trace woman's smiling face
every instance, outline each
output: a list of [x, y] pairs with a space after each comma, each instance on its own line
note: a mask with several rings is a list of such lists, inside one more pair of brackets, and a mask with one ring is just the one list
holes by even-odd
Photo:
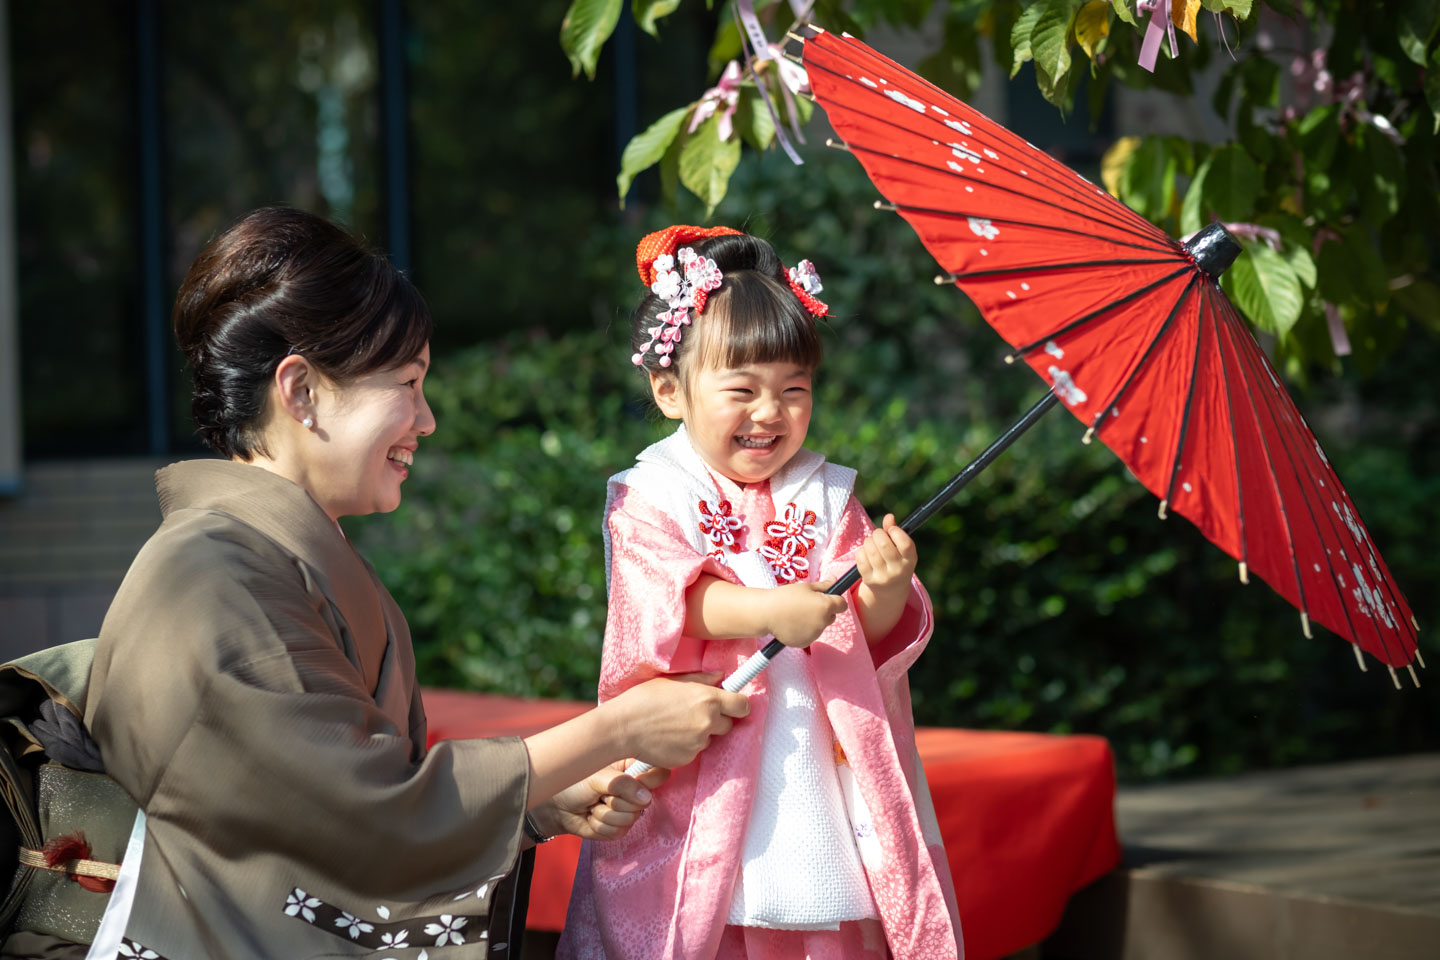
[[741, 484], [769, 479], [803, 446], [812, 412], [812, 369], [787, 361], [751, 363], [735, 368], [706, 365], [689, 374], [684, 384], [673, 374], [651, 376], [652, 389], [658, 406], [668, 417], [683, 419], [692, 445], [712, 469]]
[[403, 365], [374, 371], [342, 385], [322, 384], [317, 398], [315, 432], [322, 444], [308, 445], [315, 459], [307, 471], [307, 489], [327, 514], [333, 517], [393, 511], [401, 502], [401, 485], [408, 475], [420, 438], [435, 431], [435, 419], [424, 397], [423, 386], [430, 359], [428, 344], [417, 357]]

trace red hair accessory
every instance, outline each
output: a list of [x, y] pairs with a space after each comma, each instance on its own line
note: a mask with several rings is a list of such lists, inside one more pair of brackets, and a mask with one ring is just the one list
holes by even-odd
[[674, 225], [646, 236], [637, 245], [637, 268], [642, 282], [649, 288], [656, 280], [654, 265], [656, 259], [662, 256], [674, 256], [679, 247], [717, 236], [740, 235], [741, 231], [723, 226], [707, 228], [685, 225]]
[[807, 259], [801, 261], [796, 267], [788, 269], [786, 278], [791, 289], [809, 313], [817, 317], [828, 316], [828, 306], [812, 295], [823, 291], [823, 287], [813, 264]]
[[[666, 302], [668, 308], [656, 315], [657, 324], [648, 330], [650, 338], [630, 357], [633, 364], [642, 366], [645, 354], [653, 348], [659, 357], [660, 366], [669, 367], [671, 355], [683, 336], [683, 326], [690, 325], [693, 316], [702, 313], [708, 299], [708, 293], [718, 288], [723, 280], [723, 274], [713, 260], [699, 255], [689, 244], [716, 236], [742, 235], [740, 231], [724, 226], [705, 228], [686, 225], [675, 225], [645, 236], [637, 246], [637, 270], [642, 281], [660, 299]], [[811, 261], [803, 260], [798, 266], [787, 271], [781, 266], [782, 277], [808, 312], [815, 317], [828, 316], [828, 307], [812, 295], [824, 289]]]

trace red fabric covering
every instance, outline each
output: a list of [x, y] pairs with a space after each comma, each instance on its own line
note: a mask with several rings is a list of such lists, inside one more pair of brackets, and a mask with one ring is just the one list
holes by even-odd
[[[968, 960], [991, 960], [1039, 942], [1056, 927], [1069, 895], [1118, 865], [1120, 853], [1113, 818], [1114, 767], [1108, 744], [1099, 737], [926, 728], [917, 731], [917, 743], [929, 783], [956, 887]], [[425, 690], [424, 701], [429, 722], [429, 740], [528, 735], [585, 712], [591, 704], [566, 701], [534, 700], [442, 690]], [[542, 846], [537, 854], [527, 923], [533, 929], [560, 930], [563, 924], [580, 843], [575, 837], [562, 837]]]

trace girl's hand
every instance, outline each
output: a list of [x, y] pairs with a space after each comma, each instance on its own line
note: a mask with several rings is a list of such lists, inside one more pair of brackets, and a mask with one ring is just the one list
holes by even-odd
[[707, 746], [711, 737], [729, 733], [734, 719], [749, 714], [749, 700], [741, 694], [725, 691], [716, 686], [721, 677], [718, 672], [652, 679], [627, 690], [604, 706], [619, 713], [621, 743], [629, 745], [624, 753], [657, 767], [677, 768], [689, 763]]
[[765, 592], [764, 596], [770, 608], [766, 631], [787, 646], [799, 648], [807, 647], [823, 632], [846, 607], [848, 601], [842, 596], [829, 596], [824, 593], [835, 581], [818, 582], [803, 581], [784, 585]]
[[610, 841], [623, 837], [640, 817], [653, 799], [650, 792], [668, 779], [671, 771], [657, 766], [636, 778], [623, 774], [631, 761], [626, 760], [603, 769], [560, 793], [530, 812], [539, 829], [548, 836], [566, 832], [590, 840]]
[[917, 552], [914, 542], [896, 522], [893, 514], [886, 514], [880, 526], [856, 550], [855, 561], [863, 583], [878, 596], [903, 589], [908, 594], [910, 580], [917, 566]]

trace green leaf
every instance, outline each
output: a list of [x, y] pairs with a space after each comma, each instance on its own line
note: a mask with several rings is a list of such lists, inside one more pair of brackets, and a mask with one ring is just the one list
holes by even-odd
[[1339, 240], [1327, 239], [1316, 252], [1317, 270], [1317, 290], [1324, 300], [1338, 305], [1359, 296], [1352, 277], [1352, 265], [1344, 243]]
[[1180, 236], [1187, 236], [1196, 232], [1209, 222], [1208, 211], [1204, 203], [1204, 186], [1214, 154], [1212, 153], [1200, 165], [1190, 183], [1183, 200], [1179, 222]]
[[1421, 66], [1426, 65], [1426, 50], [1440, 23], [1440, 3], [1435, 0], [1400, 0], [1397, 20], [1397, 38], [1401, 49], [1409, 59]]
[[1233, 265], [1222, 277], [1222, 284], [1235, 303], [1260, 330], [1283, 338], [1299, 318], [1304, 302], [1300, 282], [1290, 265], [1277, 253], [1262, 243], [1247, 243]]
[[1234, 94], [1239, 74], [1240, 67], [1238, 65], [1226, 71], [1221, 78], [1212, 97], [1212, 107], [1222, 120], [1228, 120], [1234, 98]]
[[634, 19], [637, 25], [647, 33], [658, 38], [657, 21], [673, 12], [679, 6], [680, 0], [632, 0], [632, 10]]
[[1243, 220], [1251, 215], [1262, 188], [1262, 173], [1256, 165], [1238, 144], [1229, 144], [1216, 149], [1206, 161], [1208, 166], [1203, 203], [1225, 221]]
[[1177, 172], [1178, 162], [1161, 137], [1146, 137], [1129, 158], [1120, 178], [1120, 200], [1149, 220], [1158, 221], [1164, 218], [1173, 202], [1175, 176]]
[[594, 79], [596, 65], [601, 49], [613, 32], [623, 8], [623, 0], [574, 0], [562, 21], [560, 38], [562, 48], [571, 62], [573, 75], [578, 76], [582, 68], [589, 79]]
[[1255, 219], [1258, 224], [1274, 229], [1280, 234], [1282, 241], [1281, 255], [1291, 267], [1302, 284], [1307, 288], [1314, 289], [1318, 280], [1315, 261], [1311, 254], [1313, 234], [1297, 216], [1284, 212], [1265, 214]]
[[686, 141], [684, 137], [677, 137], [669, 146], [662, 157], [659, 165], [662, 199], [666, 205], [673, 208], [677, 201], [679, 181], [679, 159]]
[[1372, 225], [1378, 225], [1396, 214], [1400, 209], [1405, 177], [1405, 161], [1400, 149], [1379, 130], [1371, 126], [1363, 128], [1363, 161], [1360, 165], [1364, 173], [1356, 178], [1364, 214]]
[[694, 105], [692, 104], [672, 111], [664, 115], [643, 132], [632, 138], [623, 151], [620, 171], [617, 177], [617, 186], [622, 209], [633, 178], [640, 172], [658, 162], [676, 138], [683, 123]]
[[713, 77], [722, 73], [726, 65], [732, 60], [740, 59], [743, 55], [742, 39], [738, 27], [732, 18], [723, 19], [717, 28], [715, 36], [707, 57], [709, 75]]
[[775, 131], [774, 122], [769, 110], [764, 103], [757, 88], [749, 86], [742, 88], [734, 117], [734, 128], [757, 152], [767, 149], [774, 139]]
[[1273, 108], [1279, 105], [1281, 67], [1279, 63], [1264, 56], [1252, 56], [1241, 64], [1240, 70], [1242, 86], [1242, 94], [1254, 105]]
[[710, 117], [686, 141], [679, 157], [679, 181], [706, 204], [707, 219], [725, 195], [730, 179], [740, 159], [740, 138], [734, 137], [722, 142], [718, 132], [718, 117]]
[[1431, 56], [1425, 73], [1424, 90], [1427, 101], [1434, 116], [1434, 124], [1433, 133], [1440, 134], [1440, 46]]
[[1347, 268], [1358, 281], [1357, 295], [1376, 304], [1385, 302], [1389, 297], [1389, 270], [1364, 225], [1355, 224], [1343, 231], [1344, 250], [1349, 263]]
[[1440, 288], [1434, 283], [1424, 279], [1414, 279], [1409, 283], [1398, 286], [1392, 292], [1393, 298], [1404, 312], [1424, 323], [1431, 331], [1440, 332]]
[[1135, 0], [1110, 0], [1111, 5], [1118, 17], [1126, 23], [1132, 26], [1138, 26], [1138, 22], [1135, 7]]
[[1109, 35], [1109, 7], [1105, 0], [1091, 0], [1083, 5], [1076, 15], [1074, 24], [1076, 41], [1091, 59], [1095, 58], [1097, 46]]
[[1077, 11], [1069, 0], [1042, 0], [1040, 13], [1031, 36], [1031, 49], [1037, 69], [1042, 70], [1058, 87], [1067, 75], [1071, 65], [1071, 56], [1069, 50], [1070, 30]]
[[1249, 18], [1252, 8], [1252, 0], [1202, 0], [1202, 7], [1207, 10], [1220, 13], [1229, 13], [1235, 17], [1237, 21], [1243, 21]]
[[1024, 63], [1032, 59], [1032, 36], [1035, 26], [1046, 6], [1045, 0], [1041, 0], [1024, 9], [1011, 30], [1011, 43], [1013, 54], [1013, 59], [1010, 76], [1013, 80]]

